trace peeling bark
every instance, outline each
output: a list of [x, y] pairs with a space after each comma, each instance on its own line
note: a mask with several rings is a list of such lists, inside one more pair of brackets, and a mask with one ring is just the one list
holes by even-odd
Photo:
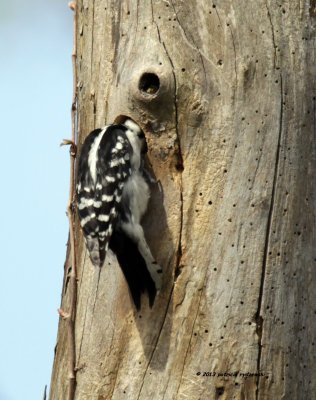
[[[315, 7], [305, 0], [277, 3], [267, 0], [257, 2], [222, 0], [219, 5], [200, 1], [146, 1], [80, 0], [78, 7], [77, 67], [78, 71], [78, 149], [90, 131], [113, 121], [120, 115], [128, 115], [143, 126], [149, 146], [149, 164], [163, 188], [153, 187], [149, 211], [143, 221], [144, 230], [154, 256], [164, 270], [164, 284], [152, 310], [148, 309], [146, 297], [142, 299], [142, 310], [138, 314], [133, 307], [125, 281], [114, 256], [109, 252], [104, 267], [97, 271], [89, 261], [77, 219], [76, 228], [78, 283], [78, 300], [75, 324], [77, 381], [74, 399], [165, 399], [312, 399], [316, 390], [315, 322], [316, 318], [315, 186], [311, 180], [316, 176], [315, 65]], [[67, 339], [65, 322], [60, 320], [50, 395], [50, 400], [65, 399], [67, 391]], [[159, 90], [151, 95], [140, 89], [142, 74], [152, 74], [159, 79]], [[61, 308], [66, 310], [69, 303], [66, 272]], [[68, 251], [65, 270], [69, 270], [70, 262]]]

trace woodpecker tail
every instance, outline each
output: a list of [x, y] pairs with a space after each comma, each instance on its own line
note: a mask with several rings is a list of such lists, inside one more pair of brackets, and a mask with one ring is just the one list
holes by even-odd
[[140, 310], [141, 302], [141, 294], [147, 291], [149, 299], [149, 304], [152, 308], [157, 291], [161, 287], [155, 287], [157, 286], [151, 275], [144, 259], [136, 243], [121, 230], [113, 232], [109, 245], [110, 249], [116, 254], [119, 263], [127, 282], [135, 305], [138, 311]]
[[90, 258], [93, 265], [100, 267], [102, 267], [103, 264], [105, 259], [106, 252], [108, 245], [107, 243], [102, 242], [100, 243], [99, 239], [96, 237], [87, 236], [85, 239]]

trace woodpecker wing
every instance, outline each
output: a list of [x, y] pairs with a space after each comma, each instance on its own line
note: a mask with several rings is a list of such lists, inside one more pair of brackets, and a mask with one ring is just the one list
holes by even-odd
[[106, 252], [108, 248], [110, 238], [114, 230], [118, 214], [118, 210], [122, 197], [122, 192], [126, 181], [131, 174], [130, 160], [132, 149], [129, 141], [123, 129], [113, 125], [103, 137], [100, 143], [97, 160], [96, 168], [97, 172], [96, 181], [96, 188], [95, 197], [97, 206], [101, 206], [96, 211], [99, 229], [98, 236], [101, 262], [103, 264]]
[[96, 159], [96, 150], [101, 138], [104, 133], [104, 129], [98, 129], [91, 132], [85, 140], [82, 146], [78, 162], [78, 170], [76, 190], [77, 206], [78, 213], [85, 240], [90, 254], [94, 246], [95, 239], [97, 236], [97, 221], [94, 207], [95, 195], [95, 164], [92, 159], [92, 154]]
[[87, 138], [82, 148], [79, 162], [78, 183], [77, 187], [78, 209], [82, 227], [90, 257], [94, 265], [102, 266], [103, 265], [110, 238], [116, 223], [118, 211], [118, 207], [121, 200], [124, 183], [131, 174], [130, 161], [131, 153], [132, 149], [125, 133], [126, 128], [119, 125], [112, 125], [93, 132]]

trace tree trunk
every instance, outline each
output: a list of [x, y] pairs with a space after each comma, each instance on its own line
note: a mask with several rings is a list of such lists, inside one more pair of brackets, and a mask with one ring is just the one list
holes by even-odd
[[[160, 180], [162, 188], [153, 185], [149, 210], [143, 222], [146, 235], [154, 256], [163, 268], [163, 288], [151, 310], [143, 296], [141, 313], [135, 310], [125, 280], [113, 254], [109, 252], [104, 266], [99, 270], [91, 265], [76, 219], [76, 236], [78, 264], [78, 298], [75, 325], [76, 361], [76, 400], [91, 399], [166, 399], [312, 399], [316, 390], [315, 336], [316, 330], [316, 312], [315, 187], [311, 180], [316, 176], [315, 96], [315, 1], [295, 0], [290, 2], [231, 0], [223, 0], [216, 4], [204, 1], [130, 1], [80, 0], [78, 6], [78, 148], [91, 130], [112, 122], [121, 115], [130, 116], [142, 126], [146, 134], [153, 174]], [[51, 385], [50, 400], [66, 399], [68, 387], [68, 348], [66, 322], [61, 319]], [[66, 310], [69, 300], [66, 273], [61, 307]], [[71, 260], [67, 257], [66, 272], [71, 267]]]

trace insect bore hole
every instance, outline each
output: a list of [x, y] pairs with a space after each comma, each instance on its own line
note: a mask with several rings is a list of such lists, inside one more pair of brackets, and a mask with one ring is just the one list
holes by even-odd
[[146, 93], [152, 95], [156, 94], [158, 92], [160, 85], [160, 81], [157, 75], [153, 73], [144, 73], [141, 77], [139, 83], [139, 90], [144, 93]]

